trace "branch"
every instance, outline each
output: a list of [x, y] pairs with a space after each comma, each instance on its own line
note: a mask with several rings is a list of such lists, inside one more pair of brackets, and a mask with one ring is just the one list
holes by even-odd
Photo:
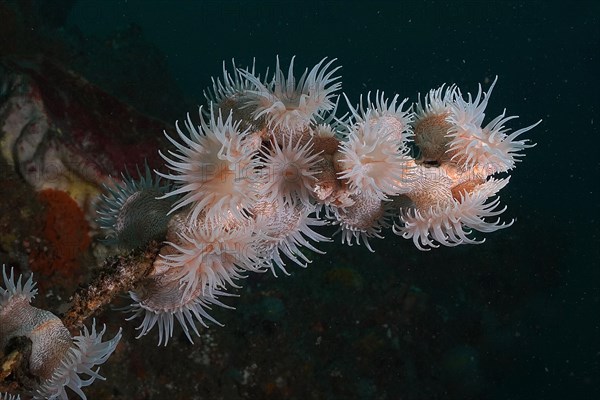
[[126, 255], [110, 257], [105, 260], [104, 264], [87, 286], [79, 288], [74, 295], [72, 305], [62, 318], [63, 323], [72, 334], [78, 334], [85, 320], [99, 313], [102, 308], [111, 302], [119, 294], [132, 290], [138, 282], [150, 273], [154, 261], [161, 247], [158, 242], [151, 242], [143, 251], [135, 250]]

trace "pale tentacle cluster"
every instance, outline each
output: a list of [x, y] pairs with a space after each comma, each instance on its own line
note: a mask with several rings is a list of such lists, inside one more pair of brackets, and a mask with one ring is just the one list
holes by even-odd
[[[341, 83], [333, 60], [324, 59], [295, 79], [293, 57], [285, 74], [277, 57], [275, 70], [261, 78], [254, 67], [227, 71], [224, 64], [222, 78], [213, 79], [212, 89], [207, 93], [208, 107], [201, 107], [196, 123], [189, 114], [175, 136], [164, 133], [174, 148], [160, 152], [168, 172], [154, 172], [169, 182], [163, 186], [148, 171], [136, 181], [128, 175], [106, 187], [107, 194], [100, 199], [98, 223], [111, 244], [138, 248], [154, 240], [165, 240], [149, 274], [129, 291], [133, 303], [125, 309], [141, 321], [138, 328], [140, 338], [157, 326], [159, 345], [169, 343], [177, 320], [190, 342], [193, 334], [200, 335], [198, 325], [219, 324], [209, 313], [213, 306], [231, 308], [220, 301], [250, 273], [281, 270], [288, 275], [286, 260], [304, 267], [310, 262], [307, 251], [322, 253], [314, 243], [331, 240], [317, 230], [325, 224], [336, 225], [343, 244], [363, 244], [372, 251], [371, 239], [382, 238], [387, 230], [412, 241], [419, 250], [484, 242], [478, 235], [511, 226], [499, 218], [506, 209], [501, 203], [497, 193], [509, 183], [509, 173], [532, 144], [520, 136], [538, 124], [511, 132], [505, 125], [514, 118], [503, 113], [485, 124], [485, 111], [496, 79], [485, 94], [480, 86], [476, 96], [465, 95], [454, 85], [433, 89], [411, 106], [397, 95], [387, 98], [382, 91], [365, 97], [344, 116], [337, 117]], [[4, 287], [0, 286], [0, 347], [18, 335], [32, 339], [31, 371], [40, 381], [29, 389], [33, 398], [67, 398], [66, 387], [85, 400], [82, 388], [101, 378], [96, 367], [112, 354], [122, 333], [103, 343], [104, 330], [97, 332], [94, 324], [73, 339], [58, 317], [30, 305], [36, 293], [31, 277], [24, 282], [3, 270]], [[0, 394], [2, 400], [14, 397]]]
[[176, 146], [177, 152], [169, 151], [170, 157], [160, 153], [174, 173], [168, 174], [157, 173], [161, 176], [180, 184], [176, 189], [167, 193], [164, 197], [183, 195], [176, 203], [171, 212], [175, 211], [188, 205], [193, 205], [191, 219], [196, 220], [202, 211], [211, 219], [217, 219], [222, 212], [234, 213], [236, 217], [243, 219], [247, 215], [247, 210], [253, 203], [255, 192], [253, 188], [258, 162], [255, 156], [257, 150], [252, 146], [248, 131], [239, 131], [240, 123], [232, 121], [232, 114], [224, 117], [219, 110], [217, 114], [212, 106], [207, 122], [200, 111], [200, 125], [195, 127], [189, 114], [185, 124], [189, 137], [177, 126], [178, 134], [183, 143], [178, 142], [165, 133], [168, 140]]
[[182, 286], [179, 281], [165, 273], [170, 268], [165, 260], [157, 260], [154, 265], [154, 273], [143, 280], [137, 289], [131, 291], [130, 295], [134, 303], [125, 309], [133, 314], [127, 320], [142, 317], [142, 322], [137, 328], [139, 332], [138, 338], [147, 334], [154, 326], [158, 326], [158, 344], [166, 345], [173, 333], [174, 319], [179, 322], [189, 340], [193, 343], [190, 330], [199, 335], [196, 325], [196, 321], [207, 328], [205, 320], [221, 325], [208, 314], [207, 310], [213, 305], [228, 307], [217, 299], [228, 294], [215, 289], [211, 290], [209, 295], [202, 294], [205, 288], [196, 286], [192, 291], [186, 286]]
[[315, 230], [325, 224], [337, 225], [343, 244], [364, 243], [372, 252], [371, 239], [382, 238], [389, 227], [397, 235], [412, 240], [419, 250], [483, 242], [474, 234], [494, 231], [512, 225], [498, 219], [507, 207], [501, 206], [497, 194], [510, 180], [494, 175], [511, 170], [526, 149], [533, 145], [520, 137], [534, 125], [510, 133], [505, 124], [513, 118], [502, 114], [484, 125], [485, 111], [491, 91], [465, 97], [455, 85], [433, 89], [411, 106], [397, 95], [387, 98], [382, 91], [367, 95], [354, 107], [347, 101], [350, 113], [336, 118], [341, 84], [333, 60], [324, 59], [295, 79], [293, 57], [285, 74], [278, 57], [272, 74], [257, 75], [255, 67], [224, 69], [222, 78], [215, 79], [206, 96], [210, 104], [201, 110], [198, 124], [188, 115], [183, 129], [176, 125], [177, 137], [166, 135], [175, 148], [161, 153], [170, 172], [157, 174], [174, 184], [163, 197], [174, 200], [165, 242], [152, 274], [130, 293], [134, 301], [128, 310], [141, 319], [140, 337], [158, 325], [159, 343], [166, 343], [173, 332], [174, 321], [178, 320], [188, 338], [198, 333], [195, 323], [216, 322], [207, 313], [212, 305], [224, 306], [218, 298], [227, 295], [228, 287], [237, 287], [248, 273], [280, 269], [287, 274], [286, 259], [305, 267], [310, 261], [304, 249], [319, 252], [315, 244], [330, 239]]
[[[96, 379], [105, 380], [105, 378], [98, 373], [98, 369], [93, 369], [96, 365], [103, 364], [110, 356], [114, 351], [121, 337], [121, 329], [116, 336], [106, 342], [102, 342], [102, 337], [106, 330], [105, 325], [101, 331], [97, 333], [94, 321], [90, 332], [85, 326], [81, 334], [74, 337], [73, 340], [75, 345], [70, 347], [62, 359], [61, 366], [55, 370], [50, 378], [42, 382], [39, 388], [38, 387], [33, 399], [55, 399], [68, 400], [67, 394], [65, 388], [68, 387], [81, 398], [85, 400], [86, 397], [81, 388], [91, 385]], [[81, 375], [87, 375], [88, 379], [82, 379]]]
[[330, 68], [336, 59], [328, 61], [324, 58], [310, 70], [306, 69], [297, 82], [293, 70], [295, 57], [292, 58], [286, 77], [280, 66], [279, 60], [277, 56], [276, 67], [272, 79], [264, 82], [248, 70], [240, 70], [241, 76], [250, 84], [255, 87], [247, 91], [249, 102], [243, 106], [252, 109], [252, 118], [259, 119], [263, 117], [269, 127], [276, 130], [282, 129], [290, 134], [295, 133], [311, 127], [323, 113], [334, 108], [334, 92], [341, 88], [341, 82], [336, 82], [340, 77], [334, 75], [340, 67]]
[[94, 367], [104, 363], [114, 351], [121, 337], [121, 330], [110, 340], [102, 342], [106, 327], [101, 332], [97, 332], [93, 321], [91, 332], [85, 326], [80, 335], [72, 337], [59, 318], [50, 312], [34, 307], [30, 304], [37, 292], [31, 276], [23, 284], [23, 276], [15, 278], [12, 268], [9, 276], [4, 265], [2, 269], [3, 288], [0, 284], [0, 348], [4, 349], [11, 339], [22, 336], [28, 337], [32, 342], [29, 363], [30, 373], [37, 378], [36, 386], [26, 388], [34, 399], [68, 399], [66, 388], [69, 388], [82, 399], [87, 399], [81, 388], [91, 385], [96, 379], [104, 379]]

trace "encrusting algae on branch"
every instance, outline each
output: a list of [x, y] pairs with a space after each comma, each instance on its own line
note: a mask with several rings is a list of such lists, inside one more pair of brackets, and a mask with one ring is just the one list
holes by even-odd
[[84, 321], [92, 317], [113, 301], [116, 296], [128, 291], [151, 272], [152, 267], [160, 247], [157, 242], [152, 242], [143, 250], [133, 250], [128, 254], [109, 257], [101, 268], [95, 271], [91, 282], [87, 285], [78, 289], [73, 296], [70, 307], [62, 318], [65, 327], [71, 332], [79, 330], [83, 325]]

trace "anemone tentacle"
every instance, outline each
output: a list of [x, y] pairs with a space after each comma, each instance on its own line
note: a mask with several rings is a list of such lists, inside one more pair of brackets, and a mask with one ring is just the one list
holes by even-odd
[[315, 123], [318, 117], [325, 112], [333, 109], [335, 105], [334, 93], [341, 88], [341, 84], [338, 80], [339, 76], [333, 75], [341, 67], [330, 68], [336, 59], [328, 60], [324, 58], [310, 70], [306, 69], [298, 81], [294, 77], [293, 71], [295, 57], [292, 57], [286, 78], [280, 67], [279, 58], [277, 56], [276, 67], [271, 81], [263, 81], [248, 70], [239, 70], [243, 77], [254, 85], [254, 90], [247, 91], [253, 95], [247, 106], [251, 109], [255, 119], [266, 117], [268, 127], [290, 131], [300, 131]]
[[192, 210], [191, 219], [195, 221], [202, 212], [210, 219], [215, 219], [223, 213], [231, 212], [238, 218], [243, 219], [248, 216], [247, 211], [256, 200], [254, 185], [257, 178], [257, 170], [258, 162], [255, 157], [256, 149], [247, 147], [245, 142], [248, 138], [248, 131], [239, 131], [239, 122], [234, 122], [231, 115], [224, 119], [220, 111], [216, 116], [214, 107], [211, 107], [210, 116], [207, 122], [202, 115], [202, 106], [199, 111], [200, 117], [200, 126], [195, 127], [189, 115], [184, 124], [190, 136], [188, 137], [176, 123], [178, 135], [182, 142], [178, 142], [165, 133], [168, 140], [176, 147], [176, 151], [168, 151], [169, 156], [159, 152], [173, 172], [167, 174], [155, 171], [159, 175], [176, 183], [176, 188], [165, 194], [162, 198], [183, 195], [174, 204], [170, 214], [191, 204]]

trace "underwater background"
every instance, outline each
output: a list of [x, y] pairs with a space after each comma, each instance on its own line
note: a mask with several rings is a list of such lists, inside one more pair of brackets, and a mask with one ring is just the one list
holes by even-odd
[[[516, 220], [512, 227], [486, 236], [486, 243], [422, 252], [394, 235], [372, 242], [375, 254], [360, 246], [341, 246], [340, 239], [318, 246], [326, 255], [314, 255], [308, 269], [292, 268], [291, 276], [256, 275], [245, 280], [239, 297], [226, 301], [237, 310], [217, 309], [212, 314], [225, 327], [210, 326], [191, 345], [179, 329], [166, 347], [156, 347], [155, 332], [136, 341], [136, 321], [126, 322], [120, 311], [108, 310], [98, 317], [114, 333], [122, 325], [125, 334], [115, 354], [100, 370], [107, 379], [84, 389], [89, 399], [589, 399], [600, 397], [600, 332], [599, 139], [600, 3], [593, 1], [558, 2], [452, 1], [348, 2], [337, 1], [267, 2], [241, 1], [0, 1], [0, 58], [18, 63], [44, 56], [144, 114], [170, 126], [206, 102], [203, 93], [211, 84], [211, 76], [221, 76], [223, 61], [250, 66], [255, 58], [258, 72], [274, 65], [277, 54], [285, 66], [295, 54], [297, 71], [313, 65], [324, 57], [338, 58], [344, 91], [353, 103], [370, 91], [380, 90], [416, 101], [418, 95], [444, 84], [456, 83], [463, 92], [476, 92], [480, 82], [485, 91], [496, 75], [499, 79], [489, 104], [488, 115], [499, 115], [505, 107], [510, 115], [520, 115], [515, 126], [527, 126], [541, 119], [543, 123], [525, 135], [538, 145], [529, 150], [500, 196], [508, 208], [503, 217]], [[0, 261], [28, 271], [25, 252], [36, 223], [37, 199], [4, 160], [1, 166], [3, 193], [0, 226]], [[42, 289], [39, 297], [60, 312], [68, 297], [94, 266], [92, 254], [77, 260], [77, 272], [60, 273], [47, 266], [34, 271]], [[133, 139], [140, 146], [163, 135], [161, 130], [146, 130]], [[104, 119], [119, 119], [107, 112]]]

